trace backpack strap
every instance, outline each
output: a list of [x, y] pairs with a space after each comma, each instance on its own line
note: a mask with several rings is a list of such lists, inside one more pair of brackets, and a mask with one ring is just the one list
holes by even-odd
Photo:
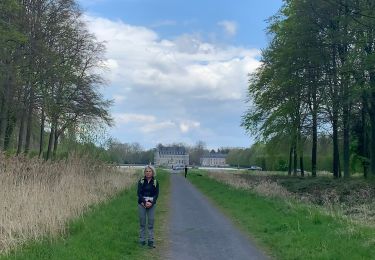
[[[153, 185], [156, 189], [157, 185], [157, 181], [155, 178], [153, 181]], [[140, 185], [143, 185], [145, 181], [144, 177], [143, 179], [142, 177], [139, 182], [142, 184]]]

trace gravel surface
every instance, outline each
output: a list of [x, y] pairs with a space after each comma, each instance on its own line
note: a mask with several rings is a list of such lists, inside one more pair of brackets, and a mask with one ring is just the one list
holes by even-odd
[[269, 259], [260, 250], [256, 248], [248, 238], [235, 228], [231, 222], [221, 213], [194, 187], [182, 175], [171, 172], [171, 177], [172, 191], [171, 196], [170, 241], [171, 248], [166, 257], [168, 259], [175, 260], [206, 259], [224, 260], [233, 259]]

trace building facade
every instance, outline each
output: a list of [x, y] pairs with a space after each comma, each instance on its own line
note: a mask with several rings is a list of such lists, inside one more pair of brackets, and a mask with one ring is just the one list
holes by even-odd
[[201, 157], [200, 162], [201, 162], [201, 166], [210, 167], [225, 167], [229, 165], [226, 162], [226, 155], [224, 154], [217, 154], [219, 153], [211, 154], [211, 153]]
[[171, 147], [159, 145], [155, 150], [154, 161], [155, 166], [162, 166], [170, 168], [181, 167], [186, 166], [184, 165], [189, 165], [189, 155], [186, 150], [185, 147], [179, 146], [171, 146]]

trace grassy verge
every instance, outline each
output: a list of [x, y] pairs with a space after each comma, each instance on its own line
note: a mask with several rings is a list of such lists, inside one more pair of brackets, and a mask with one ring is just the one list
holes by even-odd
[[158, 201], [158, 208], [156, 209], [155, 240], [156, 250], [149, 250], [146, 256], [149, 256], [145, 259], [158, 259], [163, 260], [166, 252], [170, 246], [168, 242], [168, 224], [170, 196], [171, 189], [170, 188], [170, 173], [163, 169], [157, 169], [158, 174], [157, 178], [159, 181], [161, 189]]
[[375, 254], [375, 229], [353, 224], [342, 218], [338, 218], [325, 214], [316, 208], [307, 206], [293, 201], [287, 201], [280, 199], [263, 197], [242, 189], [237, 189], [209, 178], [201, 171], [191, 171], [189, 177], [190, 181], [210, 198], [245, 232], [249, 234], [273, 255], [278, 259], [372, 259]]
[[[243, 187], [251, 189], [262, 189], [265, 185], [272, 186], [285, 193], [289, 197], [293, 197], [299, 200], [312, 204], [324, 207], [325, 209], [347, 217], [363, 225], [375, 227], [375, 181], [371, 178], [365, 179], [361, 176], [353, 176], [350, 178], [333, 179], [332, 176], [320, 176], [315, 178], [307, 177], [303, 178], [299, 177], [276, 175], [263, 172], [255, 174], [220, 174], [222, 180], [227, 180], [236, 185], [241, 184]], [[217, 173], [210, 175], [220, 177]], [[263, 192], [270, 193], [267, 189]], [[275, 188], [271, 191], [277, 191]]]
[[53, 239], [47, 238], [42, 241], [29, 243], [21, 249], [11, 252], [10, 254], [1, 256], [0, 259], [105, 259], [144, 259], [151, 256], [155, 258], [161, 258], [161, 250], [166, 246], [166, 233], [164, 228], [167, 214], [167, 201], [169, 190], [169, 176], [164, 172], [158, 172], [158, 179], [161, 187], [156, 214], [156, 228], [155, 232], [156, 238], [156, 245], [162, 249], [152, 250], [138, 246], [138, 218], [136, 193], [136, 189], [134, 186], [130, 189], [125, 190], [115, 198], [107, 202], [94, 207], [79, 219], [72, 221], [69, 225], [67, 234], [62, 238]]

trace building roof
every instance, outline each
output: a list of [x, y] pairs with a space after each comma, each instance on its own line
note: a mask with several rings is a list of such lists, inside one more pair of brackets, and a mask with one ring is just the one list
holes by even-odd
[[209, 153], [211, 154], [207, 154], [201, 157], [204, 158], [224, 158], [224, 159], [228, 156], [225, 154], [215, 153], [215, 154], [213, 153]]
[[161, 146], [156, 148], [160, 155], [161, 154], [166, 155], [164, 154], [173, 155], [187, 155], [187, 151], [186, 151], [185, 147], [177, 146], [167, 147]]

